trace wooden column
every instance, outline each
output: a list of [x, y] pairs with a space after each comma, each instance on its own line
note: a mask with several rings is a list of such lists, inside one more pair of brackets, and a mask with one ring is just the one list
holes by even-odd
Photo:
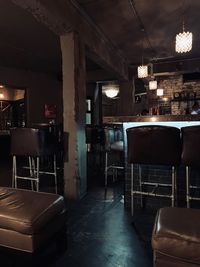
[[86, 193], [87, 178], [86, 175], [86, 154], [85, 131], [86, 101], [86, 82], [85, 59], [85, 48], [83, 44], [79, 39], [78, 34], [71, 32], [62, 36], [61, 37], [62, 63], [63, 77], [63, 119], [64, 125], [65, 147], [64, 174], [64, 181], [65, 183], [64, 188], [65, 196], [69, 199], [78, 199]]

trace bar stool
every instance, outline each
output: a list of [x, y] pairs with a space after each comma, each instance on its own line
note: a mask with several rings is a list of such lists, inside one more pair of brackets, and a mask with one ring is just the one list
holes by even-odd
[[[134, 202], [134, 194], [140, 194], [141, 198], [141, 206], [142, 204], [142, 196], [164, 197], [171, 199], [171, 205], [174, 206], [175, 205], [176, 183], [176, 166], [179, 165], [181, 156], [181, 148], [180, 131], [178, 128], [165, 126], [148, 126], [134, 127], [127, 129], [128, 155], [128, 161], [131, 165], [131, 212], [133, 216]], [[155, 165], [159, 165], [172, 166], [172, 172], [171, 183], [157, 182], [152, 181], [152, 182], [142, 180], [142, 170], [140, 164]], [[139, 169], [139, 190], [134, 189], [134, 184], [133, 165], [138, 163]], [[171, 194], [158, 193], [155, 191], [160, 187], [167, 187], [171, 188]], [[153, 187], [152, 191], [145, 189], [145, 185], [149, 188]]]
[[105, 162], [104, 168], [105, 178], [105, 182], [104, 180], [105, 187], [107, 187], [108, 181], [108, 172], [111, 170], [113, 173], [113, 180], [114, 182], [118, 174], [118, 170], [124, 170], [124, 162], [120, 162], [112, 161], [112, 159], [113, 155], [117, 153], [120, 157], [124, 151], [124, 145], [123, 136], [118, 128], [115, 128], [107, 126], [105, 127], [104, 128], [104, 142]]
[[181, 159], [186, 168], [186, 196], [187, 208], [191, 207], [190, 206], [190, 200], [200, 200], [200, 197], [194, 197], [191, 191], [196, 189], [198, 190], [199, 189], [200, 191], [200, 185], [195, 185], [191, 183], [191, 169], [196, 167], [200, 167], [200, 126], [191, 126], [189, 127], [183, 127], [181, 128], [182, 138], [182, 152]]
[[[12, 186], [17, 188], [17, 179], [27, 180], [31, 181], [32, 189], [33, 191], [33, 182], [37, 183], [36, 184], [36, 190], [39, 191], [39, 185], [40, 179], [39, 181], [40, 174], [50, 175], [54, 176], [55, 184], [55, 190], [57, 194], [57, 183], [56, 160], [56, 152], [54, 140], [52, 135], [47, 131], [43, 129], [25, 128], [15, 128], [10, 130], [11, 138], [11, 154], [13, 157], [12, 180]], [[17, 158], [22, 157], [28, 158], [29, 164], [29, 175], [24, 176], [18, 175], [17, 164]], [[49, 162], [49, 157], [53, 157], [53, 165], [52, 170], [47, 169], [43, 170], [40, 169], [41, 161], [46, 157], [48, 157], [48, 164]]]

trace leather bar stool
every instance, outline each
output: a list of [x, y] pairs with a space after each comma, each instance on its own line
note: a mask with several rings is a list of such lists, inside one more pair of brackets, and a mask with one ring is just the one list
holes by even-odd
[[[180, 162], [181, 152], [181, 148], [180, 131], [178, 128], [165, 126], [148, 126], [134, 127], [127, 129], [128, 155], [128, 161], [131, 165], [131, 212], [133, 216], [134, 202], [134, 195], [138, 193], [141, 197], [141, 205], [142, 203], [142, 196], [164, 197], [171, 199], [171, 205], [174, 206], [175, 205], [176, 183], [176, 167]], [[143, 181], [142, 176], [142, 170], [140, 164], [155, 165], [159, 165], [172, 166], [172, 175], [170, 183], [165, 183], [164, 178], [162, 183], [153, 181]], [[134, 164], [138, 164], [139, 168], [139, 189], [134, 189], [134, 177], [133, 168]], [[161, 192], [156, 192], [159, 187], [169, 187], [172, 193], [168, 194]], [[152, 188], [152, 191], [148, 190]]]
[[[48, 131], [44, 129], [24, 128], [15, 128], [11, 130], [11, 154], [13, 157], [13, 163], [12, 186], [17, 188], [17, 179], [30, 180], [32, 185], [32, 191], [33, 189], [33, 182], [37, 183], [36, 184], [36, 190], [39, 191], [40, 174], [50, 175], [54, 176], [55, 184], [55, 190], [57, 194], [57, 183], [56, 160], [56, 145], [54, 141], [53, 136]], [[23, 157], [28, 158], [29, 162], [29, 177], [27, 174], [26, 176], [18, 175], [17, 160], [18, 157]], [[44, 161], [44, 157], [48, 157], [48, 168], [44, 170], [41, 170], [41, 161]], [[50, 157], [54, 158], [53, 159], [53, 166], [49, 170], [50, 164]]]
[[105, 175], [105, 187], [107, 187], [108, 181], [108, 172], [111, 170], [113, 173], [113, 181], [114, 181], [118, 174], [118, 170], [124, 170], [124, 160], [119, 160], [117, 161], [113, 159], [116, 155], [117, 153], [120, 158], [120, 156], [124, 158], [124, 146], [123, 135], [120, 130], [121, 129], [108, 126], [104, 127], [104, 141], [105, 161], [104, 169]]
[[186, 167], [186, 199], [188, 209], [190, 206], [190, 200], [200, 200], [200, 197], [196, 197], [194, 196], [192, 191], [197, 190], [200, 192], [200, 183], [199, 185], [197, 184], [191, 183], [191, 169], [194, 168], [199, 168], [200, 166], [200, 126], [192, 126], [190, 127], [185, 127], [181, 128], [182, 138], [182, 154], [181, 156], [182, 162]]

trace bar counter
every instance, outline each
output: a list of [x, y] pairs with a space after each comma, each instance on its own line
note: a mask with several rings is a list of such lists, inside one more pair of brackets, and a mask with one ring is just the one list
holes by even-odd
[[[125, 169], [125, 207], [130, 209], [130, 166], [127, 162], [127, 146], [126, 129], [133, 127], [149, 125], [156, 125], [169, 126], [176, 127], [180, 129], [182, 127], [200, 125], [200, 115], [162, 115], [158, 116], [123, 116], [103, 117], [103, 124], [114, 125], [121, 125], [123, 130], [124, 140], [124, 151], [125, 157], [124, 155], [125, 163], [124, 161]], [[143, 166], [144, 172], [147, 171], [148, 175], [147, 174], [148, 179], [156, 178], [161, 179], [169, 179], [169, 168], [162, 166], [155, 166]], [[169, 200], [163, 201], [164, 200], [159, 201], [156, 197], [154, 202], [152, 198], [147, 204], [147, 206], [156, 207], [158, 208], [164, 206], [170, 206]], [[184, 185], [183, 186], [184, 179], [184, 171], [180, 168], [179, 172], [181, 174], [177, 181], [180, 185], [180, 189], [182, 192]], [[135, 167], [134, 172], [135, 177], [138, 177], [138, 171]], [[185, 192], [181, 193], [185, 195]]]
[[200, 121], [200, 115], [157, 115], [153, 116], [116, 116], [104, 117], [103, 119], [103, 123], [107, 124], [108, 123], [117, 123], [134, 122], [165, 122], [182, 121], [186, 121], [190, 122], [195, 121]]

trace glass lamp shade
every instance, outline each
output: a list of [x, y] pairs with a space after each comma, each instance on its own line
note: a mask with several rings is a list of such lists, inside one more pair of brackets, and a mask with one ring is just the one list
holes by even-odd
[[153, 81], [149, 81], [149, 88], [150, 90], [154, 90], [157, 89], [157, 81], [155, 80]]
[[164, 90], [162, 89], [157, 89], [157, 96], [163, 96], [164, 92]]
[[3, 99], [4, 97], [4, 95], [1, 91], [0, 95], [0, 99]]
[[146, 65], [140, 65], [142, 66], [138, 66], [137, 71], [138, 69], [138, 78], [144, 78], [148, 76], [148, 66]]
[[117, 96], [119, 92], [119, 86], [117, 85], [104, 85], [106, 86], [102, 86], [103, 93], [108, 97], [111, 98], [113, 98]]
[[176, 52], [180, 53], [184, 53], [189, 52], [192, 48], [192, 34], [191, 32], [187, 32], [183, 31], [183, 32], [176, 35], [176, 44], [175, 48]]

